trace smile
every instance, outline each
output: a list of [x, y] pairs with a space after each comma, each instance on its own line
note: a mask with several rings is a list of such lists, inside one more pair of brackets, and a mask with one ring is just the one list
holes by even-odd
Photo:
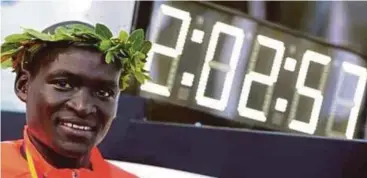
[[92, 129], [92, 127], [80, 125], [68, 122], [61, 122], [61, 125], [74, 129], [86, 131], [91, 131]]

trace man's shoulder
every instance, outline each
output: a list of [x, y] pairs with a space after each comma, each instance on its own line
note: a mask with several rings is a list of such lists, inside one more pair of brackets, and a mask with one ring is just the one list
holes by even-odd
[[16, 154], [16, 156], [21, 156], [20, 152], [20, 148], [22, 140], [15, 140], [13, 141], [1, 141], [1, 154], [2, 158], [1, 159], [9, 158], [13, 158]]
[[116, 177], [131, 178], [137, 178], [137, 176], [135, 176], [135, 175], [124, 170], [107, 161], [105, 162], [108, 164], [112, 177]]
[[22, 140], [17, 140], [13, 141], [2, 141], [1, 144], [1, 171], [2, 175], [9, 175], [4, 177], [14, 177], [14, 176], [22, 174], [27, 173], [26, 164], [26, 163], [22, 156], [21, 157], [20, 148]]

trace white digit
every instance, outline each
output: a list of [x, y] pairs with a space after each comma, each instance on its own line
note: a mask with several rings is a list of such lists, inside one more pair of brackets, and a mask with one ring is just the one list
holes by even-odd
[[[168, 81], [172, 81], [176, 74], [177, 66], [179, 61], [179, 57], [182, 53], [191, 21], [191, 17], [189, 12], [174, 8], [163, 4], [160, 8], [163, 14], [169, 16], [182, 20], [182, 23], [175, 48], [171, 48], [153, 42], [152, 48], [148, 55], [147, 62], [145, 66], [145, 70], [150, 70], [151, 68], [153, 56], [154, 53], [159, 53], [167, 56], [172, 57], [173, 61], [168, 75]], [[173, 82], [168, 82], [168, 85], [160, 85], [149, 81], [141, 86], [141, 89], [145, 91], [150, 92], [168, 97], [171, 93], [170, 92], [171, 87], [172, 89]], [[160, 29], [159, 27], [155, 29]]]
[[[307, 50], [303, 56], [301, 65], [296, 85], [297, 92], [295, 92], [290, 113], [288, 120], [290, 120], [289, 127], [291, 129], [310, 134], [312, 134], [315, 132], [318, 121], [323, 99], [323, 96], [321, 92], [323, 90], [329, 68], [329, 63], [332, 59], [330, 57], [310, 50]], [[306, 123], [295, 119], [298, 104], [299, 104], [299, 95], [303, 95], [314, 99], [314, 101], [311, 113], [311, 117], [309, 123]], [[321, 83], [317, 89], [311, 88], [304, 85], [307, 75], [308, 71], [311, 61], [327, 66], [323, 70], [321, 77]]]
[[341, 133], [333, 131], [332, 132], [332, 127], [334, 120], [335, 115], [331, 114], [328, 121], [326, 133], [328, 135], [334, 136], [338, 136], [342, 135], [342, 136], [347, 138], [348, 139], [353, 139], [354, 135], [359, 112], [361, 108], [362, 98], [363, 100], [363, 95], [366, 89], [367, 77], [367, 69], [347, 62], [343, 62], [342, 65], [342, 69], [346, 72], [354, 75], [359, 77], [359, 78], [355, 92], [354, 96], [353, 103], [351, 103], [338, 97], [339, 92], [342, 87], [343, 87], [342, 83], [342, 78], [344, 78], [344, 72], [342, 71], [340, 72], [338, 86], [337, 84], [337, 89], [335, 93], [335, 101], [332, 106], [332, 112], [330, 113], [335, 113], [336, 105], [337, 102], [345, 106], [349, 106], [351, 105], [353, 106], [350, 113], [347, 126], [346, 133]]
[[[197, 104], [222, 111], [226, 108], [234, 76], [241, 50], [244, 38], [244, 33], [242, 29], [229, 25], [217, 21], [213, 28], [210, 39], [206, 55], [204, 64], [202, 70], [196, 95]], [[213, 59], [217, 44], [220, 33], [224, 33], [235, 37], [236, 39], [230, 60], [229, 65], [224, 64], [213, 61]], [[223, 89], [219, 100], [204, 96], [204, 94], [206, 87], [209, 74], [212, 67], [218, 70], [225, 71], [226, 75]]]
[[[254, 48], [254, 52], [252, 54], [251, 59], [248, 70], [249, 72], [245, 77], [243, 86], [239, 102], [238, 109], [239, 115], [245, 117], [258, 121], [265, 122], [267, 118], [266, 117], [272, 95], [273, 91], [273, 84], [277, 81], [285, 49], [283, 42], [261, 35], [257, 35], [257, 41]], [[276, 53], [273, 59], [273, 63], [270, 75], [265, 75], [254, 71], [255, 66], [258, 59], [258, 56], [260, 45], [268, 47], [276, 50]], [[268, 86], [265, 98], [264, 104], [261, 111], [247, 107], [248, 99], [250, 92], [252, 82], [257, 82]]]

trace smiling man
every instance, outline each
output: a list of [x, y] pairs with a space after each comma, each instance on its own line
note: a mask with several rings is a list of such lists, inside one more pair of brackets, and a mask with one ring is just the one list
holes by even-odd
[[11, 35], [7, 37], [1, 47], [2, 51], [1, 58], [2, 68], [12, 67], [17, 74], [14, 90], [19, 99], [26, 103], [26, 125], [23, 132], [24, 139], [1, 143], [1, 173], [3, 178], [24, 177], [41, 178], [45, 177], [58, 178], [65, 178], [69, 177], [76, 178], [110, 177], [129, 178], [135, 176], [116, 167], [105, 161], [96, 147], [104, 138], [116, 116], [119, 93], [126, 88], [131, 77], [135, 77], [140, 83], [148, 78], [143, 69], [144, 63], [151, 46], [150, 41], [144, 41], [144, 34], [142, 30], [136, 30], [130, 36], [122, 30], [117, 37], [113, 37], [109, 29], [100, 23], [93, 28], [81, 25], [72, 25], [68, 27], [58, 27], [53, 34], [41, 33], [31, 29], [25, 29], [25, 33]]

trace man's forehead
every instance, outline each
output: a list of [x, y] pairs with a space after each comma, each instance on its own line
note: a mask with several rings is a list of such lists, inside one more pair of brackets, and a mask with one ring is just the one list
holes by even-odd
[[83, 48], [72, 46], [67, 46], [69, 47], [59, 48], [57, 47], [49, 51], [49, 59], [45, 59], [47, 60], [51, 60], [59, 63], [58, 65], [62, 64], [67, 65], [75, 65], [79, 63], [85, 65], [99, 67], [108, 67], [112, 68], [114, 66], [105, 63], [104, 57], [103, 53], [102, 53], [91, 48]]
[[64, 51], [62, 51], [55, 55], [55, 60], [46, 67], [46, 73], [52, 73], [60, 71], [63, 71], [82, 76], [87, 75], [84, 77], [95, 78], [114, 79], [119, 77], [121, 71], [117, 67], [112, 64], [106, 64], [104, 61], [103, 54], [98, 52], [81, 49], [71, 47]]
[[66, 48], [57, 52], [55, 58], [59, 60], [64, 60], [70, 63], [77, 62], [82, 62], [89, 63], [97, 65], [103, 65], [108, 66], [104, 61], [103, 53], [95, 50], [96, 49], [90, 48], [84, 48], [72, 46], [70, 46]]

